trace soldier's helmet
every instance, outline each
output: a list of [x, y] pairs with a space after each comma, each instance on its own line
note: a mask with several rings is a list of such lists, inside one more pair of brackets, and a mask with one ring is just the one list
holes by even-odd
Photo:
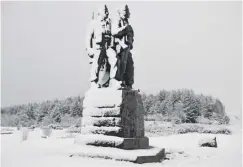
[[97, 15], [98, 19], [101, 21], [107, 19], [109, 15], [109, 13], [108, 9], [106, 5], [103, 6], [103, 7], [98, 10]]
[[118, 12], [119, 16], [123, 19], [127, 19], [130, 18], [130, 13], [129, 9], [127, 5], [124, 6], [126, 7], [119, 9], [118, 8]]

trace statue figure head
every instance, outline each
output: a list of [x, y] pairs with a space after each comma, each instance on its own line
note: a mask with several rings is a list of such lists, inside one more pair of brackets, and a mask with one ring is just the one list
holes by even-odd
[[108, 9], [106, 5], [105, 4], [103, 8], [102, 6], [102, 8], [98, 10], [97, 15], [98, 20], [101, 21], [106, 20], [108, 18], [109, 14], [109, 13]]
[[126, 20], [130, 18], [130, 12], [128, 6], [129, 5], [125, 5], [125, 8], [122, 8], [118, 10], [119, 17], [123, 20], [125, 20], [126, 18]]

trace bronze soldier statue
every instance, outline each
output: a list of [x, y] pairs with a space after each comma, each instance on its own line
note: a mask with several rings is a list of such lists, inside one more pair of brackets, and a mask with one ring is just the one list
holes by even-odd
[[121, 45], [120, 51], [117, 51], [117, 57], [118, 57], [116, 78], [118, 81], [122, 81], [121, 86], [121, 88], [125, 88], [132, 89], [132, 85], [134, 84], [134, 64], [131, 52], [129, 51], [133, 49], [134, 33], [132, 26], [129, 24], [130, 12], [128, 7], [126, 4], [125, 8], [118, 11], [120, 19], [119, 19], [117, 31], [113, 31], [112, 35], [118, 40], [120, 45]]
[[[98, 77], [103, 77], [103, 75], [100, 75], [102, 70], [104, 74], [104, 76], [106, 72], [110, 73], [110, 65], [108, 61], [107, 50], [110, 47], [111, 43], [111, 21], [109, 17], [109, 12], [107, 7], [105, 4], [104, 13], [105, 11], [105, 16], [102, 21], [103, 21], [102, 27], [104, 31], [102, 32], [101, 41], [96, 43], [96, 44], [100, 46], [100, 54], [98, 59], [98, 63], [97, 76], [97, 82], [98, 82], [100, 78]], [[108, 87], [109, 85], [109, 78], [102, 86], [100, 83], [99, 87]], [[103, 71], [104, 70], [106, 71]]]
[[111, 39], [111, 28], [109, 14], [107, 6], [105, 4], [104, 8], [101, 8], [97, 13], [97, 19], [93, 18], [91, 23], [90, 24], [87, 34], [86, 43], [86, 49], [90, 58], [90, 64], [92, 64], [91, 71], [90, 79], [91, 83], [91, 87], [107, 87], [109, 83], [110, 65], [108, 62], [108, 57], [106, 51], [109, 47]]

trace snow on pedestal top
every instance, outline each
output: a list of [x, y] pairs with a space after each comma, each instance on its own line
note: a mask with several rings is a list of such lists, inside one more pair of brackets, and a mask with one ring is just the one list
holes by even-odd
[[83, 108], [96, 107], [115, 107], [120, 106], [120, 105], [122, 101], [122, 90], [118, 90], [113, 88], [99, 88], [101, 89], [95, 88], [91, 88], [93, 89], [89, 89], [85, 94], [85, 97], [83, 103]]

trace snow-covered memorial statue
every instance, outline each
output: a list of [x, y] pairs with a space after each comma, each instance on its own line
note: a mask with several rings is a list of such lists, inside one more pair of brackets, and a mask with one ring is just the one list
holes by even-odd
[[[83, 103], [83, 107], [82, 128], [81, 135], [76, 138], [75, 144], [82, 145], [79, 155], [93, 157], [104, 157], [112, 159], [132, 161], [137, 163], [158, 162], [162, 160], [165, 156], [164, 149], [159, 148], [149, 147], [149, 139], [145, 136], [144, 127], [144, 110], [142, 100], [139, 91], [132, 88], [134, 75], [134, 71], [132, 55], [130, 51], [133, 47], [134, 33], [132, 27], [129, 22], [130, 13], [127, 5], [118, 11], [118, 20], [110, 20], [109, 11], [106, 5], [94, 15], [88, 29], [86, 41], [86, 49], [90, 58], [91, 70], [90, 78], [91, 88], [85, 93], [85, 97]], [[88, 148], [82, 153], [84, 146]]]
[[112, 25], [111, 20], [109, 17], [109, 13], [108, 9], [105, 5], [103, 10], [99, 10], [97, 14], [97, 19], [94, 18], [94, 14], [88, 29], [86, 40], [86, 49], [90, 58], [90, 64], [92, 64], [91, 71], [90, 79], [92, 87], [99, 87], [97, 88], [106, 87], [111, 87], [121, 89], [126, 88], [131, 89], [134, 82], [134, 72], [133, 61], [132, 56], [130, 51], [133, 47], [133, 37], [134, 35], [133, 30], [128, 20], [130, 15], [129, 10], [127, 6], [123, 9], [118, 11], [119, 15], [119, 19], [115, 20]]

